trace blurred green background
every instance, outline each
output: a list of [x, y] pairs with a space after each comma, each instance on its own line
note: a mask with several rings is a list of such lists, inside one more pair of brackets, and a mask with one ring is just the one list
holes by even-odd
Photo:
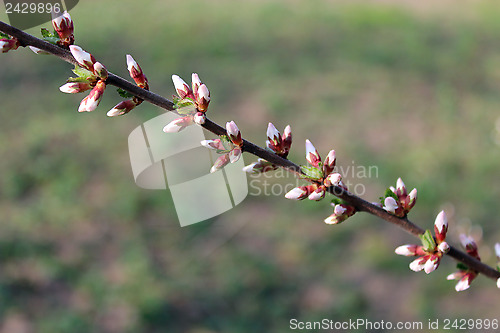
[[[327, 318], [337, 321], [362, 318], [374, 321], [424, 321], [430, 319], [499, 318], [500, 295], [492, 280], [479, 276], [470, 290], [459, 294], [445, 277], [455, 270], [455, 263], [446, 257], [439, 269], [428, 276], [408, 270], [411, 259], [394, 255], [393, 248], [416, 240], [384, 221], [360, 213], [337, 227], [322, 222], [332, 212], [327, 202], [293, 202], [276, 195], [251, 195], [236, 208], [207, 222], [180, 229], [168, 191], [147, 191], [135, 186], [129, 162], [127, 136], [134, 128], [163, 111], [145, 103], [125, 117], [108, 119], [104, 114], [121, 99], [110, 88], [96, 112], [80, 114], [76, 111], [82, 95], [65, 95], [57, 91], [69, 75], [71, 66], [53, 57], [35, 55], [29, 50], [21, 49], [0, 56], [0, 333], [51, 332], [288, 332], [290, 318], [309, 321]], [[458, 229], [484, 235], [479, 247], [483, 260], [494, 265], [493, 243], [500, 241], [498, 218], [500, 150], [500, 7], [497, 1], [438, 1], [201, 1], [82, 1], [72, 10], [77, 44], [94, 54], [110, 71], [128, 78], [124, 54], [131, 53], [144, 69], [153, 91], [169, 98], [174, 92], [170, 76], [175, 73], [187, 79], [197, 71], [212, 93], [209, 117], [219, 123], [235, 120], [246, 138], [263, 146], [268, 120], [281, 130], [290, 123], [294, 137], [291, 159], [303, 164], [304, 140], [309, 137], [323, 156], [334, 147], [340, 166], [377, 166], [377, 177], [349, 180], [366, 186], [365, 199], [375, 201], [399, 176], [420, 195], [410, 218], [425, 228], [431, 228], [436, 214], [444, 208], [451, 220], [450, 243], [458, 245]], [[261, 187], [294, 182], [293, 178], [277, 179], [262, 177], [250, 179]], [[39, 26], [28, 31], [39, 36]], [[256, 159], [245, 154], [247, 164]]]

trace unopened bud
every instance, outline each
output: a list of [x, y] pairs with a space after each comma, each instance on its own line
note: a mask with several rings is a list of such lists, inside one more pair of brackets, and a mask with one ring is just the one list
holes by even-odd
[[136, 107], [136, 103], [132, 100], [125, 100], [116, 105], [114, 108], [109, 111], [108, 110], [107, 116], [112, 117], [116, 116], [120, 116], [128, 113], [133, 109]]
[[88, 82], [68, 82], [60, 87], [59, 90], [64, 93], [69, 93], [73, 94], [74, 93], [78, 93], [86, 91], [92, 88], [91, 84]]
[[99, 104], [105, 91], [106, 85], [104, 81], [100, 80], [101, 81], [98, 81], [96, 85], [91, 91], [88, 96], [84, 98], [80, 104], [78, 111], [81, 112], [90, 112], [95, 110]]
[[175, 133], [180, 131], [184, 129], [188, 126], [193, 124], [193, 117], [191, 116], [184, 116], [186, 117], [181, 117], [176, 119], [172, 121], [163, 128], [164, 133]]
[[321, 161], [321, 159], [316, 149], [312, 143], [308, 140], [306, 140], [306, 159], [312, 166], [317, 167]]
[[96, 62], [95, 58], [89, 53], [85, 51], [80, 47], [75, 45], [70, 45], [69, 48], [72, 54], [75, 59], [79, 64], [79, 65], [92, 72], [93, 72], [93, 67]]

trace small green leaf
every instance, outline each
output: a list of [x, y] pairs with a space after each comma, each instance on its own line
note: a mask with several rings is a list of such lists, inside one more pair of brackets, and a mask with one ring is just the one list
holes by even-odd
[[41, 33], [42, 37], [54, 37], [52, 33], [47, 29], [45, 28], [41, 28]]
[[336, 205], [341, 204], [349, 204], [346, 201], [339, 198], [338, 198], [335, 197], [331, 199], [331, 203]]
[[117, 88], [117, 91], [119, 95], [123, 98], [130, 98], [134, 97], [134, 95], [120, 88]]
[[89, 78], [94, 78], [96, 77], [93, 73], [88, 70], [81, 67], [75, 65], [75, 68], [72, 70], [74, 74], [75, 74], [80, 77], [88, 79]]
[[399, 199], [397, 195], [389, 188], [387, 188], [384, 194], [384, 196], [379, 198], [382, 205], [386, 204], [385, 203], [385, 198], [389, 197], [393, 197], [396, 201], [397, 202], [399, 202]]
[[230, 152], [234, 147], [234, 146], [228, 136], [224, 135], [221, 135], [220, 137], [221, 143], [224, 148], [224, 150], [217, 150], [217, 153], [221, 154], [224, 153]]
[[0, 32], [0, 37], [8, 39], [12, 38], [10, 36], [2, 32]]
[[73, 78], [75, 77], [69, 77], [67, 81], [68, 83], [73, 82], [81, 82], [90, 83], [90, 81], [85, 78], [81, 77]]
[[56, 43], [60, 41], [60, 39], [55, 31], [52, 33], [48, 30], [45, 28], [41, 28], [42, 39], [52, 44], [58, 44]]
[[462, 271], [466, 271], [469, 270], [469, 267], [466, 265], [460, 262], [458, 262], [456, 267], [458, 267], [456, 268]]
[[304, 174], [302, 177], [310, 179], [318, 180], [322, 178], [323, 176], [323, 172], [319, 169], [315, 167], [309, 166], [301, 166], [301, 170]]
[[436, 247], [436, 243], [435, 243], [434, 239], [430, 230], [426, 230], [424, 234], [420, 235], [419, 236], [419, 237], [421, 240], [423, 247], [424, 250], [428, 252], [434, 251]]

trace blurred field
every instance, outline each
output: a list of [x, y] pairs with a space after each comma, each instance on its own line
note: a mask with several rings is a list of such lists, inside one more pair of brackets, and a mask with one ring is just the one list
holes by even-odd
[[[360, 214], [335, 228], [321, 221], [332, 212], [327, 202], [290, 202], [282, 196], [250, 196], [236, 208], [212, 220], [189, 227], [179, 228], [169, 192], [140, 190], [133, 182], [126, 139], [131, 130], [162, 111], [145, 103], [125, 117], [110, 119], [104, 114], [121, 99], [110, 88], [96, 113], [76, 113], [81, 96], [62, 95], [57, 89], [70, 74], [70, 66], [54, 58], [37, 56], [27, 49], [0, 55], [0, 333], [43, 332], [190, 332], [288, 332], [290, 318], [312, 321], [327, 318], [337, 321], [364, 318], [374, 321], [426, 321], [437, 318], [498, 318], [500, 301], [494, 282], [480, 276], [469, 291], [458, 294], [445, 278], [456, 266], [447, 258], [431, 276], [410, 272], [409, 259], [393, 255], [393, 248], [415, 240], [383, 221]], [[430, 229], [438, 211], [445, 208], [452, 221], [450, 243], [458, 245], [457, 230], [481, 225], [483, 234], [480, 252], [483, 260], [494, 265], [493, 243], [500, 241], [498, 202], [500, 198], [500, 37], [500, 7], [496, 1], [465, 1], [459, 6], [420, 1], [201, 1], [82, 1], [72, 12], [77, 43], [94, 54], [112, 72], [126, 77], [125, 54], [131, 53], [144, 69], [153, 91], [168, 97], [174, 92], [170, 77], [174, 73], [186, 78], [196, 71], [211, 90], [210, 118], [220, 123], [234, 119], [248, 140], [263, 145], [268, 121], [275, 123], [280, 130], [290, 123], [295, 138], [290, 159], [303, 164], [304, 140], [309, 137], [323, 156], [334, 147], [341, 166], [377, 166], [378, 177], [350, 181], [367, 185], [365, 199], [374, 201], [401, 176], [409, 188], [418, 187], [419, 201], [409, 217], [420, 225]], [[260, 177], [255, 183], [284, 184], [292, 180]], [[247, 164], [256, 159], [245, 155]], [[38, 36], [39, 27], [29, 31]]]

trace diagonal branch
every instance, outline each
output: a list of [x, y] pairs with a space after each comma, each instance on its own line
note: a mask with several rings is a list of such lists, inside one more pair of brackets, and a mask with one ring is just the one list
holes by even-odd
[[[423, 234], [426, 231], [406, 218], [401, 218], [391, 214], [383, 209], [337, 186], [332, 186], [326, 189], [330, 193], [346, 201], [357, 209], [376, 216], [386, 221], [396, 225], [415, 236]], [[78, 64], [69, 51], [59, 46], [54, 45], [35, 37], [5, 23], [0, 20], [0, 31], [17, 38], [22, 46], [32, 46], [40, 49], [58, 57], [67, 62], [76, 65]], [[109, 73], [106, 83], [120, 88], [148, 102], [166, 110], [175, 112], [173, 102], [159, 95], [147, 90], [140, 88], [119, 76]], [[246, 140], [243, 140], [242, 150], [246, 152], [266, 160], [283, 168], [299, 177], [303, 174], [299, 165], [292, 162], [258, 146]], [[483, 274], [488, 277], [495, 280], [500, 278], [500, 272], [454, 247], [450, 247], [450, 250], [447, 255], [466, 265], [471, 269]], [[226, 129], [208, 119], [202, 127], [211, 132], [217, 135], [226, 135]]]

